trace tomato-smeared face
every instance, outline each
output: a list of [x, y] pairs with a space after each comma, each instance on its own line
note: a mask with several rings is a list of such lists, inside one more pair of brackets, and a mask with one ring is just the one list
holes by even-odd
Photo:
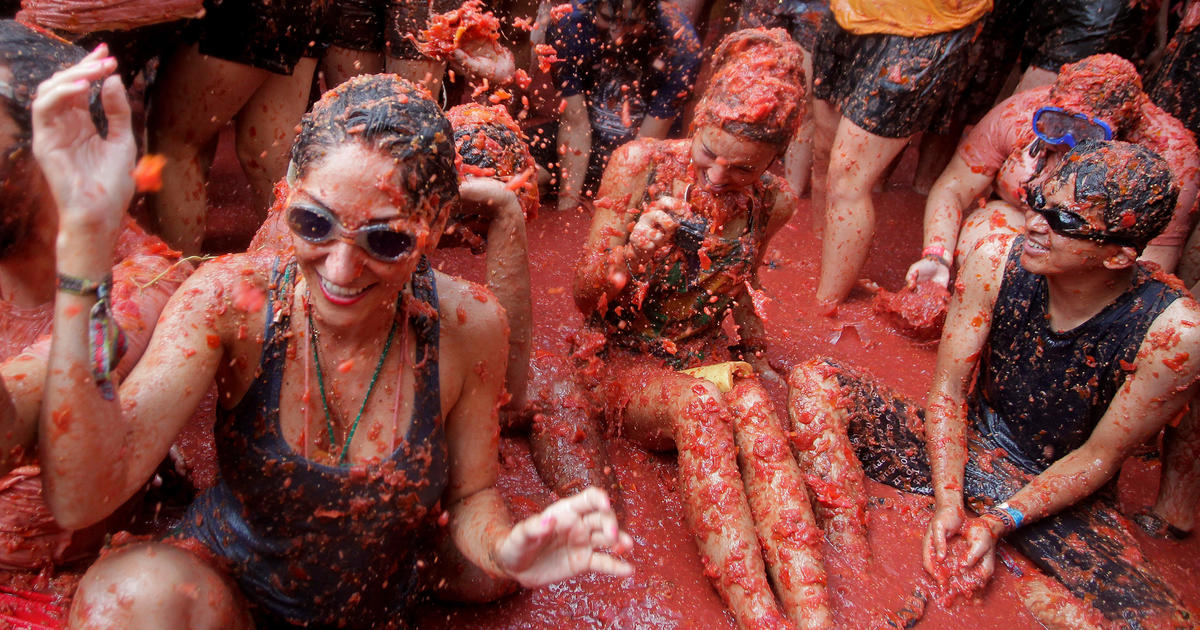
[[309, 167], [307, 174], [296, 182], [284, 212], [297, 214], [298, 222], [290, 221], [297, 260], [308, 285], [316, 311], [325, 323], [335, 326], [356, 326], [381, 309], [390, 310], [403, 287], [415, 269], [421, 254], [432, 248], [429, 227], [412, 208], [397, 207], [408, 196], [395, 194], [396, 170], [405, 167], [355, 142], [336, 147], [324, 158]]
[[773, 162], [778, 152], [773, 145], [744, 138], [730, 133], [719, 127], [710, 125], [699, 128], [693, 136], [692, 159], [699, 183], [708, 191], [714, 194], [741, 189], [753, 184]]
[[[1046, 275], [1086, 268], [1093, 268], [1113, 253], [1116, 247], [1081, 238], [1069, 236], [1055, 231], [1045, 216], [1031, 209], [1025, 211], [1026, 239], [1021, 257], [1021, 265], [1032, 273]], [[1041, 188], [1045, 209], [1052, 212], [1065, 212], [1084, 219], [1094, 231], [1103, 232], [1105, 228], [1101, 209], [1094, 204], [1075, 200], [1075, 176], [1071, 175], [1066, 181], [1050, 177]]]

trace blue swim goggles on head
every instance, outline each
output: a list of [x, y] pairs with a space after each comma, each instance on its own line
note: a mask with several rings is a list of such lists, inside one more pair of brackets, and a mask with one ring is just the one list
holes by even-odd
[[1048, 144], [1066, 146], [1073, 149], [1079, 142], [1086, 140], [1108, 141], [1113, 139], [1112, 127], [1101, 120], [1089, 117], [1083, 114], [1073, 113], [1057, 106], [1045, 106], [1035, 111], [1032, 121], [1033, 131], [1038, 138]]

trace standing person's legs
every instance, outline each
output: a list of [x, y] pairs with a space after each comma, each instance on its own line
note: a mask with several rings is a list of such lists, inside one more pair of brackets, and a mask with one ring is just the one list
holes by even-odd
[[267, 71], [201, 54], [197, 45], [193, 44], [180, 49], [166, 60], [159, 72], [152, 94], [149, 121], [149, 151], [164, 155], [167, 159], [162, 174], [164, 184], [161, 191], [149, 197], [149, 203], [157, 219], [159, 232], [171, 246], [189, 255], [198, 254], [204, 235], [207, 196], [205, 182], [209, 165], [205, 150], [215, 139], [222, 126], [231, 120], [270, 75]]
[[317, 61], [306, 56], [297, 62], [291, 75], [269, 74], [237, 115], [237, 154], [253, 190], [256, 210], [268, 208], [272, 201], [274, 184], [285, 175], [293, 141], [302, 116], [307, 110], [313, 75]]
[[329, 10], [327, 23], [330, 31], [330, 43], [321, 60], [320, 68], [330, 89], [359, 74], [374, 74], [382, 72], [384, 68], [383, 53], [388, 22], [388, 10], [389, 0], [333, 0]]
[[832, 311], [851, 291], [867, 258], [874, 232], [875, 219], [872, 189], [894, 158], [907, 145], [909, 138], [888, 138], [870, 133], [843, 117], [839, 122], [830, 155], [821, 272], [817, 295], [818, 303]]

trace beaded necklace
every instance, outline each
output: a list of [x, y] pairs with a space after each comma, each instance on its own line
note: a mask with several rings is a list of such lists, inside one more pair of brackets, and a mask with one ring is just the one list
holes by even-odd
[[[336, 462], [339, 467], [345, 465], [348, 450], [390, 350], [397, 324], [394, 317], [380, 358], [372, 374], [366, 394], [352, 424]], [[306, 309], [314, 363], [323, 407], [331, 453], [335, 446], [335, 438], [333, 425], [327, 399], [320, 359], [318, 353], [319, 338], [312, 315], [311, 309]]]

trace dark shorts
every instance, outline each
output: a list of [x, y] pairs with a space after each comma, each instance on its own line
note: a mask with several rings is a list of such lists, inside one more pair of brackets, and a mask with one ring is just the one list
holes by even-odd
[[[1183, 627], [1191, 627], [1190, 614], [1172, 589], [1143, 559], [1127, 523], [1112, 499], [1111, 486], [1063, 512], [1025, 526], [1004, 538], [1040, 569], [1058, 580], [1072, 593], [1091, 604], [1110, 620], [1125, 622], [1136, 629], [1148, 620], [1173, 620]], [[891, 392], [868, 377], [828, 361], [837, 369], [838, 405], [847, 408], [849, 438], [867, 476], [904, 491], [931, 495], [931, 473], [925, 446], [923, 412], [917, 405]], [[1003, 452], [973, 430], [968, 431], [968, 461], [965, 466], [964, 489], [969, 506], [978, 511], [1009, 497], [1027, 483], [1031, 474], [1003, 456]]]
[[327, 11], [320, 0], [205, 0], [205, 16], [194, 23], [191, 32], [202, 54], [270, 71], [279, 74], [290, 75], [300, 58], [319, 56], [324, 48], [323, 30]]
[[1147, 83], [1148, 87], [1147, 92], [1153, 102], [1180, 120], [1190, 130], [1200, 137], [1200, 26], [1185, 31], [1181, 30], [1177, 31], [1167, 48], [1165, 56], [1159, 68]]
[[807, 51], [812, 51], [816, 44], [824, 17], [830, 13], [828, 0], [747, 0], [742, 6], [739, 17], [738, 29], [761, 27], [768, 28], [784, 28], [794, 40]]
[[982, 24], [976, 23], [951, 32], [915, 38], [892, 35], [855, 35], [842, 29], [831, 14], [825, 17], [813, 54], [814, 96], [835, 104], [843, 116], [871, 134], [892, 138], [904, 138], [929, 128], [938, 114], [951, 108], [960, 96], [971, 42]]
[[391, 0], [333, 0], [329, 10], [328, 23], [330, 27], [329, 43], [334, 46], [355, 50], [373, 52], [382, 52], [385, 44], [385, 34]]
[[1063, 65], [1094, 54], [1109, 52], [1128, 58], [1136, 57], [1142, 44], [1149, 40], [1149, 28], [1153, 17], [1140, 3], [1127, 0], [1031, 0], [1025, 13], [1027, 25], [1025, 31], [1023, 56], [1027, 65], [1055, 72]]
[[[385, 35], [387, 54], [391, 57], [403, 60], [424, 60], [428, 59], [415, 47], [414, 40], [422, 30], [426, 29], [431, 14], [444, 13], [458, 8], [461, 4], [461, 0], [432, 0], [432, 8], [429, 1], [393, 0], [387, 12], [387, 25]], [[370, 0], [357, 0], [364, 3]]]

